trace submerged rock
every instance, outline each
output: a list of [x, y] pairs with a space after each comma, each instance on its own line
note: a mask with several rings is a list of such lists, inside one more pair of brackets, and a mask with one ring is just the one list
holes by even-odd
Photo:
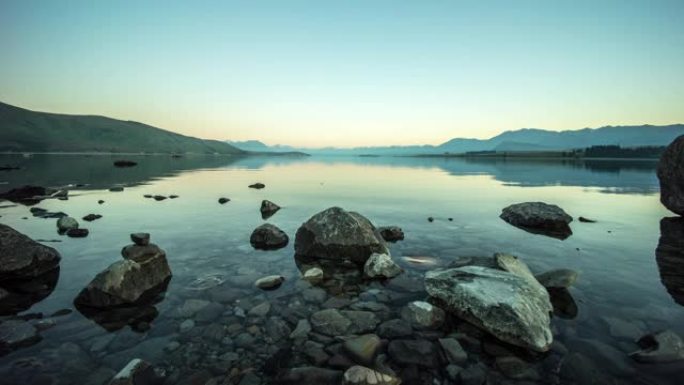
[[404, 233], [402, 229], [397, 226], [384, 226], [377, 229], [380, 234], [384, 240], [390, 242], [394, 242], [399, 241], [404, 239]]
[[356, 365], [351, 367], [344, 372], [344, 385], [398, 385], [402, 382], [400, 379], [390, 375], [382, 373], [366, 367]]
[[72, 238], [83, 238], [88, 236], [89, 235], [89, 231], [88, 229], [80, 228], [73, 228], [66, 231], [66, 235]]
[[413, 301], [401, 310], [401, 317], [412, 326], [416, 328], [429, 329], [439, 328], [445, 322], [445, 312], [441, 309], [427, 302], [421, 301]]
[[303, 279], [307, 281], [312, 284], [317, 284], [323, 281], [324, 277], [324, 273], [322, 269], [318, 267], [313, 267], [306, 270], [303, 275]]
[[657, 264], [661, 281], [672, 298], [677, 303], [684, 306], [684, 217], [671, 217], [660, 220], [660, 238], [655, 252]]
[[548, 288], [567, 288], [573, 285], [577, 279], [578, 275], [576, 271], [568, 269], [557, 269], [540, 274], [534, 277], [545, 287]]
[[367, 278], [392, 278], [402, 273], [403, 269], [393, 261], [388, 254], [373, 253], [366, 262], [364, 266], [364, 273]]
[[158, 375], [151, 364], [138, 358], [132, 360], [122, 369], [116, 374], [109, 384], [110, 385], [160, 385], [164, 382], [164, 378], [162, 376]]
[[338, 207], [332, 207], [314, 215], [298, 229], [295, 241], [295, 251], [298, 256], [316, 259], [332, 260], [341, 262], [350, 261], [361, 264], [365, 262], [374, 253], [387, 254], [389, 251], [385, 242], [369, 220], [356, 212], [348, 212]]
[[538, 233], [564, 239], [573, 234], [568, 224], [574, 220], [564, 210], [557, 206], [548, 204], [541, 202], [527, 202], [512, 205], [503, 209], [500, 218], [512, 225], [532, 233]]
[[132, 161], [128, 160], [118, 160], [113, 163], [115, 167], [122, 168], [133, 167], [137, 165], [137, 162]]
[[550, 324], [550, 313], [552, 308], [547, 291], [538, 283], [534, 283], [529, 279], [509, 272], [481, 266], [466, 266], [458, 268], [440, 269], [426, 273], [425, 284], [428, 294], [444, 303], [449, 311], [483, 329], [503, 341], [519, 346], [542, 352], [548, 351], [553, 339]]
[[679, 361], [684, 361], [684, 342], [677, 334], [670, 330], [666, 330], [653, 334], [647, 335], [641, 338], [637, 343], [643, 349], [629, 355], [638, 362], [649, 363], [659, 363]]
[[4, 355], [19, 348], [29, 346], [42, 340], [36, 328], [28, 322], [20, 319], [15, 319], [13, 320], [5, 320], [0, 323], [0, 356]]
[[310, 321], [313, 330], [319, 333], [330, 336], [344, 335], [353, 323], [336, 309], [325, 309], [312, 314]]
[[260, 210], [262, 217], [262, 219], [267, 219], [274, 215], [277, 211], [279, 211], [281, 207], [274, 203], [268, 200], [263, 200], [261, 205]]
[[254, 230], [250, 237], [250, 243], [255, 249], [266, 250], [276, 250], [285, 247], [289, 242], [289, 238], [286, 233], [276, 226], [269, 224], [263, 224]]
[[660, 184], [660, 200], [663, 205], [671, 211], [679, 215], [684, 216], [684, 136], [680, 136], [671, 143], [662, 154], [660, 161], [658, 165], [657, 174]]
[[270, 275], [272, 276], [267, 276], [259, 279], [255, 282], [255, 286], [263, 290], [273, 290], [281, 286], [281, 285], [285, 280], [284, 276], [276, 275]]
[[276, 383], [287, 385], [311, 385], [334, 384], [340, 384], [343, 378], [343, 374], [341, 371], [314, 367], [298, 367], [284, 370], [279, 376]]
[[121, 250], [125, 260], [117, 261], [101, 272], [82, 290], [75, 300], [77, 305], [99, 308], [104, 308], [144, 303], [151, 300], [165, 290], [171, 278], [172, 274], [164, 251], [154, 244], [150, 244], [146, 246], [130, 245]]
[[381, 342], [378, 336], [374, 334], [366, 334], [346, 340], [343, 344], [343, 348], [351, 357], [355, 361], [361, 364], [368, 365], [372, 364], [381, 345]]
[[441, 366], [439, 353], [434, 343], [426, 340], [402, 340], [398, 339], [390, 342], [388, 346], [388, 352], [391, 358], [396, 362], [403, 365], [415, 365], [423, 367], [435, 368]]

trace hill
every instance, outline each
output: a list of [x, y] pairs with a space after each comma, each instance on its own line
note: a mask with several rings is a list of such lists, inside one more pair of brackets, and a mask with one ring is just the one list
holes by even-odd
[[124, 153], [185, 153], [208, 154], [241, 154], [245, 152], [223, 141], [207, 140], [182, 135], [141, 123], [114, 119], [100, 116], [58, 114], [32, 111], [2, 103], [0, 103], [0, 151], [25, 152], [101, 152]]

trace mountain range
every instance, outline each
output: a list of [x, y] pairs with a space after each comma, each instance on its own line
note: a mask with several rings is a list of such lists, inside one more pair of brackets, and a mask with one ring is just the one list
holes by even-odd
[[227, 142], [241, 149], [249, 151], [300, 151], [312, 154], [323, 153], [329, 153], [355, 155], [402, 155], [441, 154], [445, 153], [456, 154], [485, 151], [509, 152], [516, 151], [557, 151], [579, 149], [602, 145], [617, 145], [623, 147], [666, 146], [679, 136], [684, 135], [684, 123], [663, 126], [644, 125], [636, 126], [609, 126], [592, 129], [586, 128], [577, 130], [555, 131], [528, 128], [504, 132], [489, 139], [477, 139], [455, 138], [438, 145], [388, 146], [345, 148], [299, 148], [281, 145], [269, 146], [257, 140], [253, 140], [238, 142]]
[[186, 136], [137, 122], [119, 120], [101, 116], [83, 115], [72, 115], [38, 112], [0, 103], [0, 151], [11, 152], [101, 152], [124, 153], [157, 153], [176, 154], [185, 153], [208, 154], [242, 154], [246, 152], [222, 141], [207, 140]]

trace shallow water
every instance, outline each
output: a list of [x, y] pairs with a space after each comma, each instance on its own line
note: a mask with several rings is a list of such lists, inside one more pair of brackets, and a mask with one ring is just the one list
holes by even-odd
[[[77, 312], [54, 318], [56, 326], [42, 332], [43, 341], [0, 358], [0, 383], [104, 384], [132, 358], [143, 358], [166, 370], [167, 383], [236, 383], [251, 369], [265, 384], [272, 377], [264, 372], [263, 362], [282, 344], [269, 342], [267, 320], [281, 316], [293, 330], [298, 318], [305, 318], [331, 296], [384, 302], [391, 309], [382, 320], [397, 318], [401, 307], [410, 300], [427, 298], [421, 286], [425, 266], [408, 263], [402, 256], [430, 256], [438, 267], [459, 256], [488, 255], [501, 251], [520, 256], [535, 273], [557, 268], [571, 268], [581, 273], [578, 282], [570, 290], [578, 309], [574, 318], [553, 317], [554, 337], [560, 344], [544, 357], [521, 354], [536, 374], [523, 380], [541, 383], [572, 382], [572, 378], [558, 376], [559, 366], [568, 355], [577, 352], [591, 359], [605, 376], [615, 383], [681, 383], [684, 367], [680, 364], [637, 365], [626, 355], [637, 349], [634, 339], [645, 333], [669, 328], [684, 336], [684, 308], [672, 298], [683, 290], [667, 280], [664, 286], [655, 253], [661, 234], [659, 221], [672, 215], [659, 204], [654, 162], [645, 161], [552, 162], [418, 158], [290, 157], [134, 157], [139, 166], [121, 169], [110, 166], [116, 156], [1, 156], [0, 164], [20, 165], [22, 170], [0, 172], [0, 191], [24, 184], [53, 186], [84, 184], [70, 189], [69, 201], [47, 200], [37, 205], [50, 211], [63, 211], [78, 219], [93, 212], [104, 217], [91, 223], [78, 221], [91, 232], [86, 239], [74, 239], [58, 236], [54, 219], [33, 218], [25, 206], [0, 208], [0, 221], [35, 239], [60, 240], [49, 244], [62, 254], [59, 281], [50, 295], [24, 312], [47, 315], [64, 308], [73, 309], [73, 298], [100, 271], [121, 258], [120, 249], [129, 243], [130, 232], [151, 232], [153, 242], [165, 250], [174, 275], [163, 300], [157, 304], [150, 330], [138, 332], [125, 325], [111, 332]], [[407, 271], [389, 284], [371, 283], [354, 287], [329, 285], [322, 294], [302, 283], [293, 255], [294, 233], [312, 215], [334, 205], [363, 214], [377, 226], [398, 225], [404, 229], [406, 240], [389, 245], [393, 256]], [[502, 207], [522, 201], [543, 201], [561, 206], [573, 217], [585, 216], [599, 221], [593, 224], [572, 222], [573, 235], [564, 241], [515, 229], [498, 218]], [[265, 222], [276, 224], [290, 236], [290, 245], [277, 251], [255, 251], [248, 242], [252, 229]], [[415, 372], [388, 362], [407, 383], [449, 383], [443, 368]], [[492, 383], [509, 382], [495, 368], [491, 351], [467, 347], [471, 365], [484, 365]], [[262, 292], [252, 286], [255, 279], [272, 273], [286, 276], [286, 282], [278, 291]], [[270, 314], [263, 319], [236, 316], [237, 306], [246, 311], [265, 300], [271, 302]], [[207, 300], [212, 304], [196, 315], [178, 314], [187, 298]], [[267, 221], [262, 220], [258, 209], [263, 198], [284, 207]], [[299, 346], [287, 366], [313, 365]], [[252, 323], [254, 340], [241, 348], [236, 340]], [[142, 197], [146, 194], [176, 194], [180, 197], [159, 202]], [[180, 324], [193, 318], [195, 327], [180, 333]], [[246, 186], [258, 181], [267, 188], [257, 191]], [[124, 192], [109, 192], [109, 186], [126, 185]], [[221, 196], [232, 200], [224, 205], [216, 203]]]

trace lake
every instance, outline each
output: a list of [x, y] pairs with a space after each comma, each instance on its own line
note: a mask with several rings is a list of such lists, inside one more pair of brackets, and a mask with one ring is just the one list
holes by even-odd
[[[0, 357], [0, 382], [30, 384], [105, 384], [133, 358], [144, 358], [165, 372], [167, 384], [265, 384], [272, 379], [273, 366], [296, 367], [322, 365], [335, 353], [334, 341], [322, 339], [293, 347], [286, 360], [274, 360], [283, 344], [274, 343], [273, 319], [293, 330], [299, 320], [324, 307], [354, 308], [360, 301], [383, 304], [377, 316], [383, 321], [397, 318], [406, 302], [427, 299], [421, 280], [427, 269], [444, 266], [458, 256], [488, 256], [501, 251], [520, 257], [536, 273], [565, 267], [580, 272], [565, 310], [551, 319], [555, 342], [549, 354], [524, 353], [462, 325], [462, 329], [415, 333], [429, 341], [456, 331], [476, 336], [464, 337], [468, 360], [463, 370], [486, 372], [491, 383], [581, 383], [596, 370], [598, 383], [680, 384], [684, 371], [682, 364], [637, 364], [627, 354], [639, 349], [634, 340], [646, 333], [670, 329], [684, 336], [684, 261], [655, 252], [661, 237], [671, 238], [666, 225], [661, 235], [661, 219], [675, 216], [660, 205], [654, 161], [533, 161], [496, 159], [364, 157], [258, 157], [76, 156], [36, 155], [29, 157], [0, 155], [0, 164], [18, 165], [22, 169], [0, 172], [0, 191], [27, 184], [50, 186], [72, 185], [68, 200], [44, 200], [36, 206], [55, 212], [64, 211], [91, 231], [87, 238], [75, 239], [58, 235], [54, 219], [35, 218], [24, 205], [0, 208], [0, 221], [35, 239], [43, 239], [62, 254], [59, 278], [51, 293], [20, 314], [41, 314], [55, 323], [41, 333], [42, 341]], [[406, 271], [389, 282], [368, 282], [312, 287], [300, 279], [301, 273], [294, 258], [294, 236], [299, 226], [314, 214], [333, 205], [361, 213], [377, 226], [396, 225], [405, 231], [405, 240], [390, 244], [391, 255]], [[133, 232], [150, 232], [153, 242], [165, 250], [174, 275], [162, 300], [139, 311], [147, 327], [91, 315], [87, 317], [74, 308], [73, 300], [97, 273], [119, 259]], [[528, 233], [499, 219], [501, 210], [512, 203], [540, 200], [560, 206], [576, 219], [571, 225], [574, 234], [564, 240]], [[253, 229], [265, 222], [279, 226], [291, 237], [287, 247], [273, 251], [255, 251], [248, 242]], [[389, 358], [386, 364], [408, 383], [451, 383], [445, 365], [427, 370], [398, 365]], [[529, 366], [518, 380], [506, 378], [494, 361], [503, 352], [521, 357]], [[262, 291], [253, 287], [254, 280], [270, 274], [282, 274], [287, 280], [277, 291]], [[262, 219], [258, 208], [265, 198], [283, 207], [267, 221]], [[271, 309], [263, 318], [243, 315], [267, 300]], [[113, 159], [135, 159], [137, 167], [114, 168]], [[158, 201], [142, 197], [146, 194], [179, 195], [177, 199]], [[104, 216], [90, 224], [79, 219], [90, 213]], [[74, 309], [70, 314], [49, 317], [60, 309]], [[259, 191], [247, 186], [260, 181], [267, 186]], [[597, 223], [580, 223], [579, 216], [595, 219]], [[563, 363], [570, 357], [581, 358], [571, 366]], [[125, 187], [122, 192], [107, 191], [118, 184]], [[216, 202], [223, 196], [231, 199], [226, 205]], [[670, 254], [683, 253], [674, 246]]]

